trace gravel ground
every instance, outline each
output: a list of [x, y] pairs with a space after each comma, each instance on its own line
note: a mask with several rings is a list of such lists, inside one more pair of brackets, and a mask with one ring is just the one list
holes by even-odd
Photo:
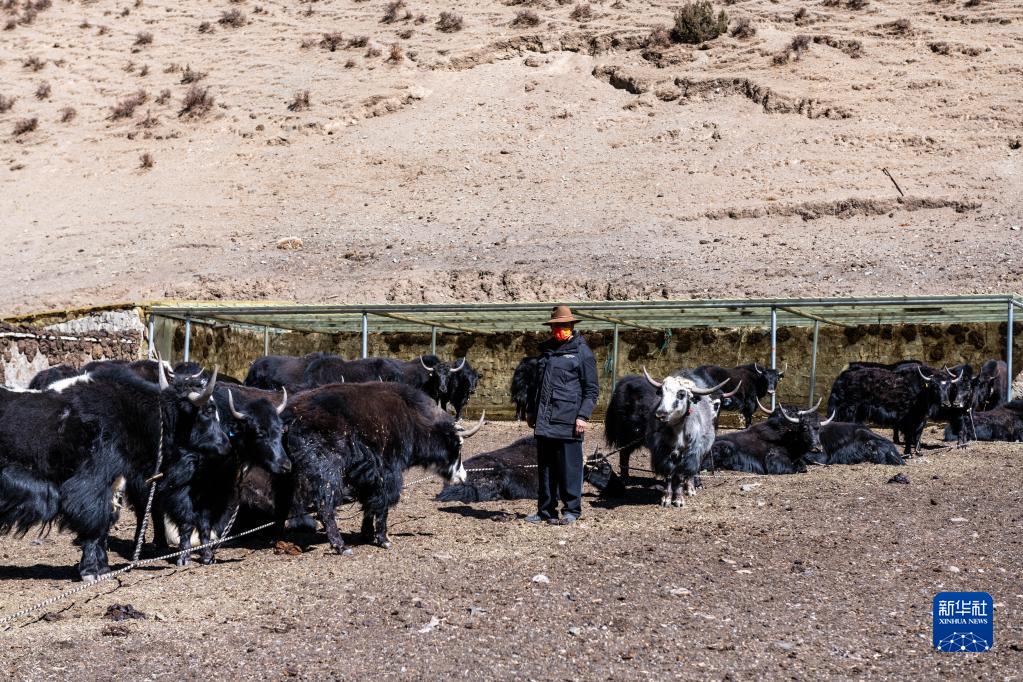
[[[497, 520], [503, 511], [520, 517], [532, 511], [531, 501], [440, 505], [431, 499], [441, 486], [433, 480], [412, 487], [392, 516], [392, 551], [360, 546], [349, 559], [330, 554], [322, 535], [303, 538], [301, 555], [275, 554], [264, 539], [221, 551], [217, 566], [180, 569], [166, 565], [142, 569], [49, 609], [46, 619], [24, 619], [4, 635], [0, 671], [12, 679], [202, 676], [329, 679], [428, 679], [457, 676], [473, 679], [623, 679], [627, 678], [764, 679], [880, 678], [1019, 679], [1023, 655], [1023, 588], [1020, 584], [1021, 532], [1020, 445], [975, 443], [965, 450], [935, 449], [901, 469], [869, 465], [817, 468], [799, 477], [704, 476], [704, 489], [682, 510], [659, 508], [653, 493], [640, 487], [613, 505], [586, 494], [583, 520], [569, 528]], [[55, 533], [40, 540], [1, 539], [2, 614], [72, 586], [70, 565], [78, 558], [66, 535]], [[942, 590], [988, 590], [996, 601], [996, 648], [987, 654], [937, 654], [931, 650], [931, 600]], [[467, 446], [468, 455], [497, 447], [524, 433], [525, 426], [495, 423]], [[115, 623], [102, 616], [112, 603], [131, 604], [149, 617]], [[130, 525], [122, 521], [116, 531], [114, 560], [129, 553]], [[353, 508], [339, 510], [343, 531], [358, 530]], [[899, 470], [911, 479], [909, 486], [884, 483]], [[600, 429], [590, 437], [588, 449], [599, 443]]]

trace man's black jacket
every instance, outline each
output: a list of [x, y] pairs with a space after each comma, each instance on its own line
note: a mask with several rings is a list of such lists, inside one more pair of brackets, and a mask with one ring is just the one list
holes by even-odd
[[562, 439], [582, 440], [575, 433], [575, 422], [577, 418], [588, 420], [596, 404], [599, 393], [595, 357], [581, 335], [577, 334], [563, 343], [550, 339], [540, 344], [535, 389], [527, 404], [527, 415], [535, 424], [535, 434], [539, 436]]

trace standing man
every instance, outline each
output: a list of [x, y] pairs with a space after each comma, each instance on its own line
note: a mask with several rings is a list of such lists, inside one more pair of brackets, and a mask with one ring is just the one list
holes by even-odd
[[[573, 332], [577, 319], [568, 306], [556, 306], [545, 325], [550, 326], [551, 338], [540, 344], [535, 394], [529, 396], [527, 407], [527, 424], [536, 431], [538, 474], [538, 512], [525, 520], [531, 523], [547, 522], [562, 525], [574, 523], [581, 516], [581, 493], [583, 477], [583, 456], [582, 441], [599, 394], [595, 357], [582, 336]], [[563, 502], [562, 517], [558, 518], [558, 498]]]

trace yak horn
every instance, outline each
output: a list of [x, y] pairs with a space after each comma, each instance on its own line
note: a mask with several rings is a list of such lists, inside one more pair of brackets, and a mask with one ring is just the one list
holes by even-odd
[[769, 416], [773, 414], [773, 412], [765, 407], [759, 400], [759, 396], [755, 396], [756, 402], [760, 410]]
[[282, 387], [282, 400], [280, 404], [276, 406], [276, 410], [279, 416], [283, 412], [287, 404], [288, 397], [286, 388]]
[[759, 374], [763, 374], [763, 370], [761, 370], [756, 362], [753, 363], [755, 371]]
[[798, 417], [794, 418], [788, 415], [788, 414], [783, 407], [779, 405], [780, 411], [787, 421], [797, 424], [800, 423], [800, 419]]
[[467, 429], [463, 429], [459, 426], [459, 435], [464, 439], [468, 439], [477, 433], [482, 427], [485, 421], [485, 410], [479, 420], [475, 425]]
[[434, 371], [435, 367], [428, 366], [425, 362], [423, 358], [423, 356], [419, 356], [419, 360], [422, 366], [428, 371], [432, 373]]
[[964, 370], [960, 370], [958, 377], [952, 380], [951, 383], [957, 383], [962, 379], [964, 374]]
[[237, 410], [234, 404], [232, 391], [228, 388], [228, 402], [230, 411], [232, 415], [235, 419], [241, 420], [245, 418], [245, 415], [241, 412]]
[[816, 412], [820, 405], [822, 401], [822, 397], [820, 397], [817, 402], [813, 407], [807, 410], [799, 411], [798, 410], [798, 414], [802, 415], [811, 413]]
[[216, 365], [210, 379], [201, 393], [193, 391], [188, 394], [188, 399], [196, 406], [201, 407], [205, 405], [212, 397], [217, 378], [219, 367]]
[[916, 366], [918, 372], [923, 379], [928, 382], [932, 382], [933, 378], [925, 375], [919, 365]]
[[661, 388], [663, 384], [653, 379], [650, 375], [644, 365], [643, 371], [647, 381], [656, 388]]
[[721, 398], [728, 398], [734, 396], [739, 390], [743, 381], [740, 380], [737, 385], [736, 389], [730, 392], [722, 393]]
[[830, 424], [834, 419], [836, 415], [836, 411], [832, 411], [832, 412], [829, 416], [825, 421], [821, 422], [821, 426], [824, 426]]
[[713, 387], [709, 388], [705, 388], [693, 387], [690, 391], [695, 395], [708, 395], [715, 392], [719, 390], [727, 384], [731, 380], [726, 378], [726, 380]]
[[161, 391], [169, 388], [169, 382], [165, 370], [164, 363], [157, 352], [158, 376], [158, 382]]
[[450, 372], [458, 372], [463, 369], [464, 366], [466, 361], [465, 358], [462, 358], [458, 365], [451, 368]]
[[781, 370], [781, 375], [784, 375], [787, 370], [788, 363], [786, 362], [783, 367], [782, 372]]

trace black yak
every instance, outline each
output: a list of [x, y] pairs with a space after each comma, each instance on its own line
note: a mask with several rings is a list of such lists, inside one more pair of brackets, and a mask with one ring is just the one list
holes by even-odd
[[890, 440], [874, 432], [864, 425], [846, 422], [823, 423], [820, 432], [821, 453], [810, 452], [806, 456], [807, 461], [817, 464], [856, 464], [866, 462], [878, 464], [903, 465], [904, 461], [897, 446]]
[[81, 371], [67, 364], [58, 364], [58, 365], [42, 370], [33, 377], [28, 386], [29, 390], [42, 390], [54, 383], [62, 380], [80, 375]]
[[258, 358], [251, 364], [243, 383], [253, 387], [278, 391], [284, 388], [294, 393], [302, 389], [305, 383], [305, 373], [310, 363], [318, 359], [328, 357], [336, 358], [337, 356], [319, 352], [314, 352], [301, 357], [282, 355], [269, 355]]
[[756, 399], [775, 394], [778, 382], [784, 377], [784, 371], [760, 366], [755, 362], [730, 368], [712, 365], [702, 365], [693, 370], [693, 375], [699, 378], [708, 386], [731, 380], [731, 386], [740, 386], [737, 393], [722, 400], [721, 410], [737, 410], [742, 415], [746, 428], [752, 424], [752, 417], [757, 408]]
[[530, 396], [536, 392], [537, 372], [539, 359], [535, 357], [526, 357], [519, 362], [514, 371], [511, 383], [511, 395], [516, 408], [515, 421], [525, 421], [527, 408]]
[[463, 358], [452, 366], [450, 377], [448, 381], [448, 389], [446, 393], [440, 396], [440, 402], [442, 409], [447, 409], [449, 402], [454, 410], [456, 420], [460, 419], [463, 411], [471, 397], [475, 393], [480, 377], [478, 372]]
[[832, 423], [833, 415], [823, 422], [819, 419], [816, 408], [820, 405], [820, 399], [814, 408], [806, 410], [793, 410], [795, 417], [779, 403], [773, 413], [757, 401], [757, 405], [765, 414], [769, 415], [769, 419], [740, 431], [719, 435], [714, 443], [704, 469], [725, 469], [760, 474], [789, 474], [806, 472], [807, 457], [813, 457], [823, 452], [820, 436], [821, 428]]
[[[337, 527], [334, 511], [349, 496], [359, 502], [363, 511], [362, 538], [388, 549], [391, 544], [387, 534], [388, 511], [398, 502], [403, 485], [403, 472], [412, 466], [421, 466], [436, 472], [449, 482], [463, 482], [466, 476], [461, 457], [462, 440], [480, 431], [484, 419], [468, 430], [462, 428], [426, 394], [409, 386], [395, 383], [374, 382], [358, 384], [331, 384], [301, 393], [291, 400], [283, 416], [288, 428], [286, 447], [293, 462], [294, 494], [315, 506], [331, 546], [339, 553], [350, 554]], [[280, 528], [289, 511], [284, 504], [276, 506]]]

